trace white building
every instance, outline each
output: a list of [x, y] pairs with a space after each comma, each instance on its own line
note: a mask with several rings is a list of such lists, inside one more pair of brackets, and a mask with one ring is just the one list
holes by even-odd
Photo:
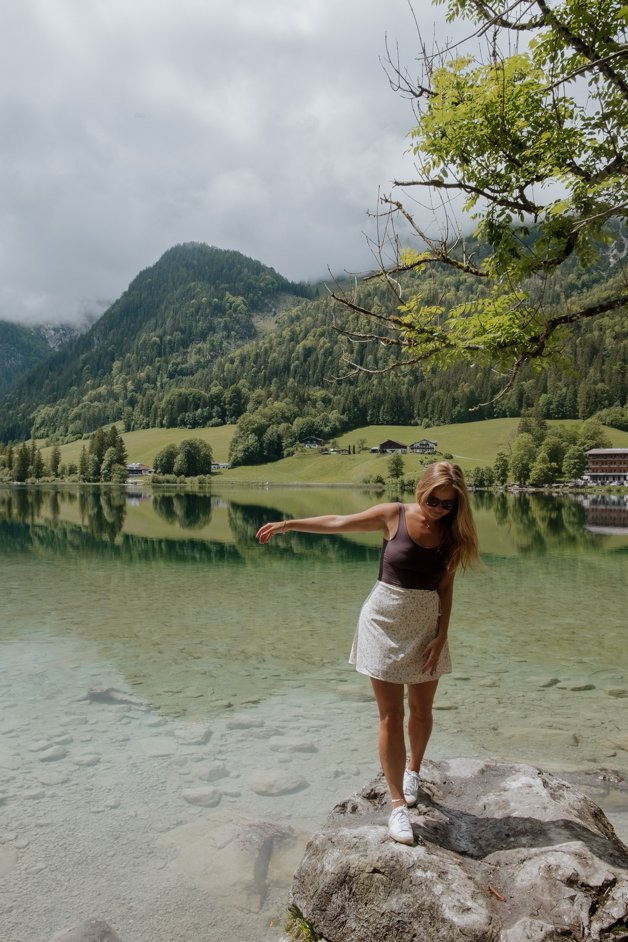
[[422, 439], [410, 445], [409, 450], [413, 453], [425, 453], [432, 454], [437, 451], [437, 443], [438, 442], [426, 439]]
[[601, 449], [592, 449], [587, 452], [587, 468], [586, 477], [594, 484], [628, 483], [628, 448], [603, 448]]

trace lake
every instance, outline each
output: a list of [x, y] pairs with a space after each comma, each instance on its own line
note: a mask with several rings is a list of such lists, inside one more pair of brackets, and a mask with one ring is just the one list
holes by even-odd
[[[0, 489], [0, 886], [0, 925], [6, 942], [48, 942], [53, 933], [86, 918], [104, 918], [126, 942], [262, 942], [280, 939], [291, 878], [308, 838], [335, 805], [375, 775], [377, 716], [368, 681], [346, 664], [359, 608], [376, 578], [380, 538], [376, 535], [328, 537], [289, 533], [260, 548], [253, 535], [268, 519], [360, 511], [378, 498], [353, 489], [234, 489], [201, 494], [142, 490], [140, 486], [126, 489]], [[626, 642], [628, 543], [627, 498], [476, 494], [472, 497], [486, 569], [457, 578], [450, 632], [453, 672], [439, 684], [430, 757], [469, 755], [514, 759], [565, 773], [587, 774], [604, 767], [628, 776], [628, 646]], [[611, 777], [607, 787], [589, 786], [625, 841], [628, 837], [628, 799]]]

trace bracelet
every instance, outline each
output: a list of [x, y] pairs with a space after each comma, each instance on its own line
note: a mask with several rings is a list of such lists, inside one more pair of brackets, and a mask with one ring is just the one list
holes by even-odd
[[286, 529], [286, 520], [283, 520], [282, 523], [281, 530], [283, 533]]

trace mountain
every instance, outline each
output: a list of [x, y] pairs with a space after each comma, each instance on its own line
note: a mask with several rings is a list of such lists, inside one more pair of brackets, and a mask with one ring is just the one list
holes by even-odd
[[166, 388], [177, 383], [203, 365], [256, 337], [283, 306], [312, 292], [307, 286], [294, 284], [270, 268], [235, 251], [226, 251], [195, 242], [170, 248], [154, 265], [141, 272], [118, 299], [90, 329], [24, 376], [0, 403], [0, 441], [53, 434], [75, 437], [123, 417], [125, 409], [142, 401], [149, 415], [153, 399], [158, 399]]
[[[536, 406], [546, 418], [587, 418], [598, 411], [627, 403], [628, 381], [626, 368], [628, 314], [614, 314], [579, 325], [564, 338], [563, 362], [539, 373], [529, 366], [508, 394], [490, 404], [505, 382], [494, 370], [456, 364], [445, 370], [397, 370], [381, 375], [360, 373], [336, 383], [335, 378], [349, 371], [343, 356], [374, 372], [389, 363], [389, 348], [378, 343], [352, 343], [332, 327], [335, 316], [344, 328], [368, 330], [370, 325], [336, 304], [319, 287], [293, 284], [273, 270], [237, 252], [192, 243], [174, 247], [134, 279], [127, 290], [88, 331], [39, 365], [9, 390], [0, 404], [0, 441], [40, 438], [73, 439], [120, 419], [127, 430], [162, 426], [197, 427], [239, 422], [234, 459], [250, 463], [283, 455], [307, 434], [328, 439], [347, 429], [370, 424], [435, 425], [517, 415]], [[597, 264], [581, 269], [575, 260], [563, 267], [560, 277], [539, 286], [544, 302], [556, 309], [576, 299], [592, 302], [614, 274], [604, 253]], [[425, 304], [452, 304], [470, 300], [484, 289], [459, 272], [435, 265], [427, 274], [400, 276], [406, 293], [421, 291]], [[390, 310], [389, 287], [375, 279], [358, 286], [358, 302], [373, 310]]]
[[58, 350], [78, 335], [78, 331], [68, 325], [47, 325], [30, 327], [0, 320], [0, 396], [5, 395], [10, 389], [23, 375], [49, 357], [54, 350]]

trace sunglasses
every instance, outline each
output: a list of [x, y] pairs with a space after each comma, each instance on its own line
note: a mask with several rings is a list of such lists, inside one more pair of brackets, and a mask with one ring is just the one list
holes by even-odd
[[454, 500], [442, 500], [437, 498], [433, 496], [427, 497], [425, 503], [429, 506], [433, 508], [442, 507], [443, 509], [448, 511], [456, 507], [458, 501]]

